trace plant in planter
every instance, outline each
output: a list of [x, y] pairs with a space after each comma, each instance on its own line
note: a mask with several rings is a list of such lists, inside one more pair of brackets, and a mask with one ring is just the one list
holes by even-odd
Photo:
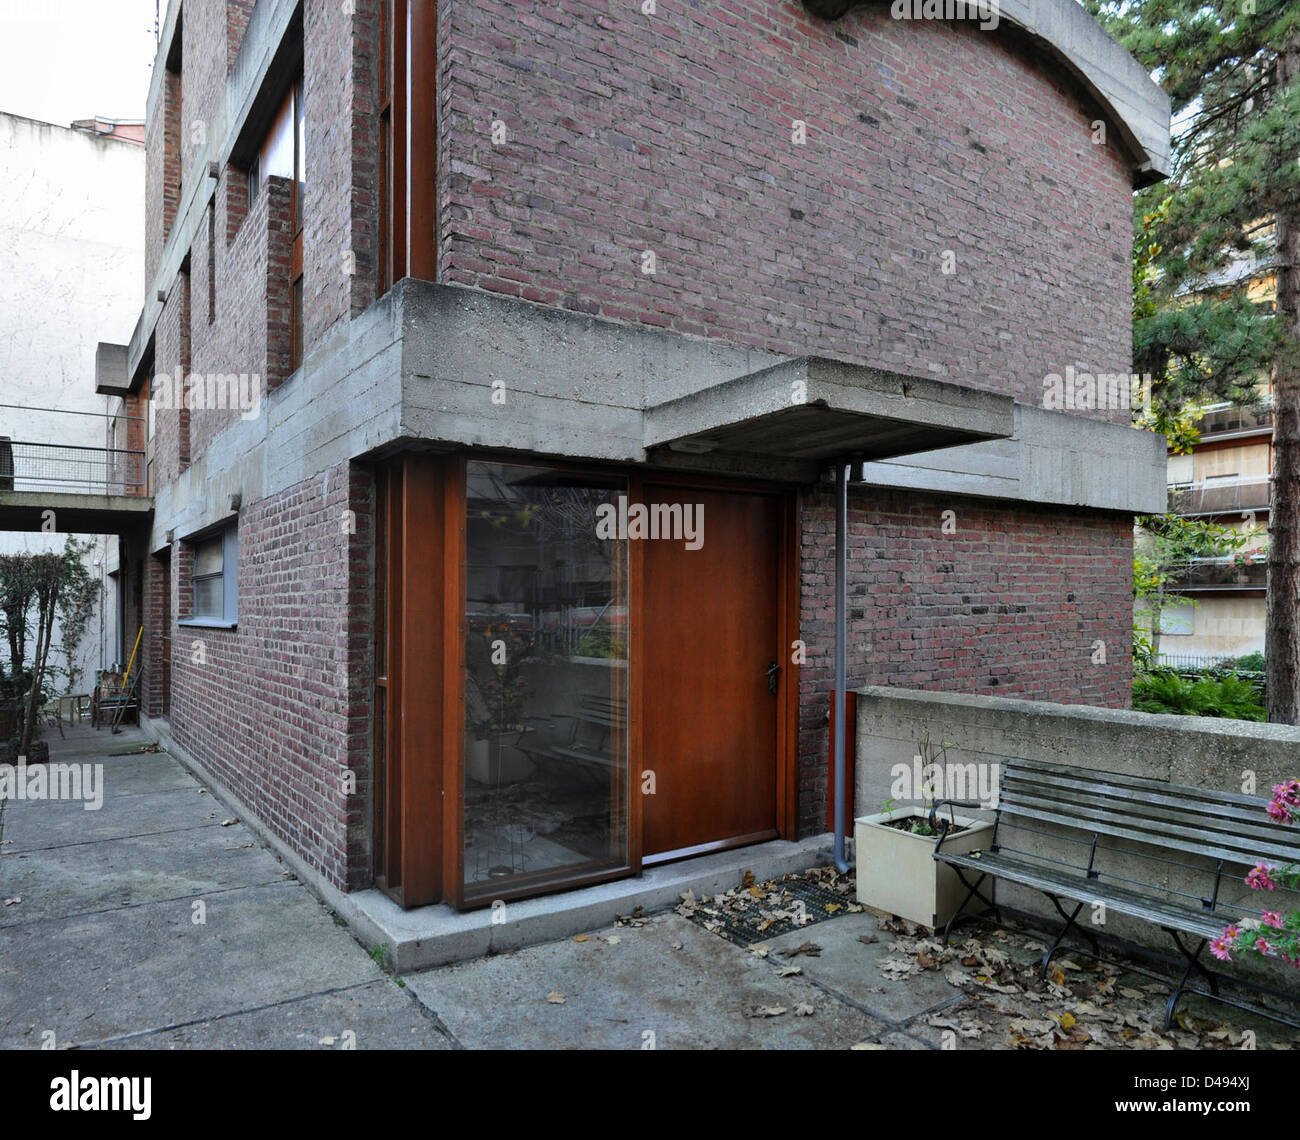
[[943, 762], [950, 744], [934, 745], [927, 733], [917, 744], [921, 772], [933, 774], [921, 784], [921, 806], [894, 807], [892, 799], [881, 805], [880, 813], [855, 819], [855, 846], [858, 902], [934, 929], [945, 924], [960, 905], [966, 894], [953, 868], [932, 858], [937, 836], [946, 830], [945, 848], [964, 853], [986, 846], [992, 829], [991, 823], [953, 813], [951, 801], [938, 800], [949, 805], [943, 827], [932, 821], [936, 800], [943, 792]]
[[[1287, 914], [1269, 910], [1262, 911], [1259, 919], [1242, 919], [1227, 928], [1211, 942], [1211, 953], [1221, 960], [1230, 962], [1233, 952], [1261, 958], [1278, 958], [1296, 968], [1300, 968], [1300, 908]], [[1293, 890], [1300, 889], [1300, 865], [1276, 866], [1260, 862], [1249, 873], [1244, 882], [1254, 890], [1276, 891], [1279, 886]], [[1274, 822], [1284, 825], [1300, 821], [1300, 780], [1293, 779], [1273, 787], [1273, 797], [1265, 810]]]

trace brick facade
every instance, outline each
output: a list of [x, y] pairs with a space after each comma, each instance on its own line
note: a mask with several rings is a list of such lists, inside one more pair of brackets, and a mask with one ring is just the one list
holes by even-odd
[[[794, 0], [748, 0], [693, 6], [660, 3], [658, 17], [609, 0], [439, 2], [439, 281], [788, 356], [813, 353], [993, 390], [1038, 404], [1043, 376], [1069, 364], [1116, 373], [1130, 368], [1131, 181], [1120, 155], [1091, 141], [1094, 112], [1063, 75], [1008, 39], [954, 24], [892, 22], [884, 11], [862, 10], [834, 26], [812, 20]], [[350, 890], [368, 885], [372, 604], [371, 479], [365, 466], [345, 463], [241, 508], [238, 629], [174, 628], [171, 724], [175, 738], [330, 882]], [[1124, 516], [866, 490], [854, 491], [850, 679], [1111, 705], [1128, 703], [1132, 522]], [[303, 5], [307, 178], [303, 207], [305, 352], [376, 298], [376, 0]], [[226, 164], [190, 255], [190, 274], [169, 298], [155, 333], [155, 373], [258, 374], [266, 392], [289, 379], [289, 183], [270, 178], [250, 207], [245, 172]], [[186, 124], [212, 118], [253, 5], [250, 0], [185, 0], [183, 89], [168, 76], [148, 125], [148, 274], [159, 264], [188, 148], [164, 145]], [[799, 824], [804, 833], [823, 826], [831, 628], [833, 516], [828, 490], [804, 496], [801, 634], [810, 652], [801, 676]], [[240, 412], [205, 409], [159, 418], [157, 446], [166, 480], [200, 459]], [[178, 534], [170, 549], [173, 616], [190, 613], [192, 548]], [[149, 558], [145, 608], [158, 621], [163, 573]], [[162, 638], [150, 632], [151, 677], [157, 675]], [[957, 534], [942, 534], [940, 513], [956, 510]], [[1092, 664], [1094, 641], [1105, 641], [1109, 665]], [[492, 121], [504, 122], [508, 141], [492, 145]], [[793, 120], [807, 123], [806, 144], [792, 142]], [[656, 273], [641, 273], [643, 251], [656, 253]], [[942, 272], [944, 250], [955, 254], [955, 273]], [[352, 771], [358, 794], [341, 790]]]
[[[740, 0], [723, 5], [660, 5], [658, 16], [609, 0], [561, 0], [541, 6], [486, 0], [441, 5], [441, 278], [448, 282], [789, 355], [821, 354], [1041, 401], [1043, 377], [1073, 363], [1113, 373], [1130, 370], [1131, 182], [1120, 155], [1091, 141], [1095, 113], [1071, 87], [1063, 71], [970, 24], [891, 20], [887, 7], [858, 11], [833, 26], [810, 18], [798, 2]], [[806, 144], [791, 142], [794, 121], [806, 122]], [[640, 271], [646, 249], [657, 255], [654, 275]], [[493, 145], [493, 120], [503, 123], [508, 141]], [[944, 250], [955, 254], [955, 273], [943, 273]]]
[[[368, 791], [366, 768], [353, 769], [354, 758], [369, 753], [369, 633], [352, 619], [353, 606], [365, 614], [370, 588], [370, 478], [344, 464], [267, 500], [245, 506], [239, 517], [239, 627], [233, 630], [177, 626], [173, 657], [171, 719], [174, 737], [285, 841], [342, 889], [361, 887], [369, 860], [364, 822]], [[185, 558], [177, 557], [179, 617], [191, 614], [192, 546], [178, 542]], [[357, 794], [344, 794], [347, 770], [356, 771]]]
[[[1132, 521], [1126, 516], [853, 487], [850, 494], [848, 566], [849, 624], [847, 674], [850, 688], [878, 684], [1128, 708], [1131, 696], [1131, 621], [1123, 603], [1132, 591]], [[807, 647], [807, 664], [800, 669], [799, 812], [801, 835], [823, 831], [828, 778], [827, 717], [833, 682], [835, 500], [832, 487], [805, 496], [802, 505], [802, 577], [800, 634]]]

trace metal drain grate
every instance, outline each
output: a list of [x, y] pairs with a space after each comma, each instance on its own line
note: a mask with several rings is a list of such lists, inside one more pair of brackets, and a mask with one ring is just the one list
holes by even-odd
[[[806, 930], [816, 924], [849, 912], [848, 907], [855, 902], [852, 892], [839, 893], [813, 881], [794, 877], [772, 884], [760, 900], [739, 892], [734, 897], [718, 896], [700, 904], [687, 918], [742, 947], [756, 944], [796, 930]], [[769, 902], [767, 895], [774, 892], [781, 894], [781, 902]], [[807, 922], [798, 921], [800, 913], [807, 916]], [[769, 884], [758, 884], [766, 889]]]

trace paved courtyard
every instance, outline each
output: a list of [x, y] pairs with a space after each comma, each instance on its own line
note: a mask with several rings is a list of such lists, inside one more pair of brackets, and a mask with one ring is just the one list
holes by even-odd
[[[135, 729], [116, 737], [78, 729], [52, 744], [55, 761], [103, 764], [103, 807], [87, 812], [80, 801], [7, 801], [0, 810], [0, 1048], [200, 1048], [536, 1048], [1084, 1049], [1233, 1048], [1254, 1042], [1258, 1048], [1293, 1046], [1300, 1034], [1193, 998], [1171, 1034], [1160, 1031], [1166, 989], [1144, 977], [1065, 958], [1046, 984], [1033, 973], [1042, 946], [1031, 933], [979, 925], [948, 952], [917, 930], [860, 909], [847, 891], [831, 916], [751, 946], [726, 939], [723, 917], [780, 905], [782, 885], [741, 883], [722, 900], [688, 898], [672, 911], [635, 917], [573, 938], [394, 979], [241, 822], [169, 755], [155, 751]], [[832, 888], [848, 886], [824, 869], [818, 873]]]

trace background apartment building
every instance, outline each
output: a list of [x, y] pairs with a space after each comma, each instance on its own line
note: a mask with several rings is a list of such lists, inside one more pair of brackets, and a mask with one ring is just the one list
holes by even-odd
[[[466, 907], [635, 873], [656, 862], [825, 828], [836, 470], [849, 470], [850, 679], [1117, 706], [1129, 702], [1132, 518], [1164, 502], [1162, 441], [1129, 428], [1127, 407], [1067, 415], [1042, 409], [1043, 377], [1064, 371], [1130, 372], [1131, 190], [1168, 170], [1168, 100], [1072, 0], [1005, 7], [997, 33], [959, 22], [893, 20], [884, 4], [826, 21], [795, 0], [743, 0], [724, 6], [381, 0], [172, 0], [148, 101], [144, 305], [100, 356], [96, 385], [122, 414], [128, 449], [147, 455], [150, 519], [123, 547], [124, 597], [143, 615], [147, 720], [221, 785], [307, 875], [332, 888], [381, 891], [405, 907], [445, 900]], [[702, 544], [595, 528], [605, 511], [625, 520], [637, 505], [705, 520]], [[230, 400], [231, 378], [259, 378], [258, 401]]]

